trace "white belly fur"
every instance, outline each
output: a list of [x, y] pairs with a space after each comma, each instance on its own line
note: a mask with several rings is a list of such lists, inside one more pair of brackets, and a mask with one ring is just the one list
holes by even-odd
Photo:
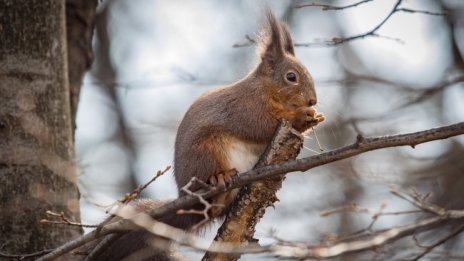
[[242, 173], [252, 169], [255, 165], [259, 159], [259, 158], [264, 151], [267, 145], [260, 144], [248, 143], [237, 139], [233, 139], [227, 153], [228, 154], [229, 166], [236, 169], [238, 173]]

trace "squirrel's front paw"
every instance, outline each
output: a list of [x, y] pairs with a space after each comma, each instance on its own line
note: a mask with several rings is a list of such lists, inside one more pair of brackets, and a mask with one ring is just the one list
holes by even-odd
[[293, 124], [294, 126], [293, 127], [299, 131], [302, 132], [306, 131], [308, 129], [317, 125], [321, 122], [325, 120], [325, 116], [321, 113], [317, 112], [315, 108], [313, 107], [301, 107], [296, 110], [295, 119]]
[[226, 185], [227, 184], [231, 182], [233, 175], [234, 177], [237, 173], [237, 171], [236, 169], [232, 169], [230, 170], [213, 175], [211, 175], [208, 179], [208, 183], [213, 186], [225, 187]]

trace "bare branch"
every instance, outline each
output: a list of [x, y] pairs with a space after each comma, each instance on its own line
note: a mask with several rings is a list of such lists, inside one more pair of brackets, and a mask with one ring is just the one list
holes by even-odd
[[[339, 256], [343, 254], [356, 252], [375, 248], [398, 239], [418, 232], [432, 229], [444, 223], [449, 218], [445, 216], [443, 217], [433, 217], [420, 221], [397, 227], [392, 228], [365, 239], [339, 243], [331, 246], [314, 246], [303, 249], [300, 247], [290, 246], [286, 249], [282, 249], [282, 253], [276, 252], [283, 256], [289, 256], [293, 253], [292, 257], [305, 258], [331, 258]], [[464, 211], [461, 211], [462, 216], [458, 219], [464, 219]]]
[[120, 234], [110, 234], [102, 239], [87, 255], [85, 259], [85, 261], [96, 261], [100, 255], [102, 253], [114, 242], [119, 239], [122, 235]]
[[86, 228], [95, 228], [99, 226], [97, 225], [93, 225], [83, 224], [79, 222], [74, 222], [69, 219], [70, 218], [65, 217], [65, 216], [64, 212], [57, 213], [49, 210], [47, 210], [46, 213], [48, 215], [60, 218], [60, 220], [59, 221], [55, 220], [51, 220], [45, 219], [40, 220], [40, 223], [45, 224], [61, 224], [65, 225], [81, 227]]
[[391, 189], [390, 192], [396, 196], [397, 196], [409, 202], [418, 208], [426, 212], [431, 213], [437, 215], [443, 215], [446, 211], [446, 210], [433, 204], [425, 202], [422, 198], [415, 196], [412, 195], [412, 191], [409, 195], [402, 192], [397, 189]]
[[351, 204], [327, 210], [320, 212], [320, 216], [324, 217], [327, 216], [342, 212], [367, 213], [365, 214], [384, 216], [396, 215], [413, 214], [422, 213], [422, 211], [420, 210], [395, 211], [383, 211], [379, 213], [379, 212], [369, 208], [364, 207], [360, 207], [355, 203], [351, 203]]
[[[464, 75], [460, 75], [451, 79], [445, 80], [435, 85], [425, 88], [419, 89], [413, 86], [407, 86], [392, 82], [388, 80], [371, 76], [358, 75], [354, 75], [353, 78], [349, 77], [346, 81], [362, 80], [369, 81], [386, 84], [399, 88], [404, 91], [412, 94], [410, 98], [406, 98], [404, 102], [392, 108], [389, 108], [388, 113], [377, 115], [365, 117], [351, 117], [347, 119], [340, 121], [338, 124], [342, 125], [351, 124], [355, 126], [359, 123], [364, 122], [382, 121], [388, 119], [390, 119], [396, 115], [400, 115], [400, 113], [395, 113], [395, 112], [405, 108], [428, 100], [436, 95], [441, 93], [446, 90], [458, 84], [464, 84]], [[360, 130], [355, 130], [358, 132]]]
[[333, 44], [337, 45], [338, 44], [342, 44], [342, 43], [358, 39], [360, 39], [371, 36], [376, 36], [376, 32], [388, 21], [397, 10], [402, 1], [403, 0], [398, 0], [394, 6], [392, 10], [379, 24], [369, 31], [365, 33], [348, 37], [337, 37], [332, 39]]
[[130, 193], [125, 195], [124, 199], [120, 201], [122, 202], [120, 203], [127, 203], [138, 197], [143, 190], [147, 188], [150, 184], [157, 180], [160, 176], [164, 175], [167, 171], [171, 169], [171, 166], [167, 166], [163, 171], [159, 170], [157, 172], [155, 176], [150, 180], [144, 184], [140, 186], [135, 189]]
[[192, 209], [187, 210], [181, 209], [177, 210], [177, 214], [194, 214], [201, 215], [205, 218], [203, 220], [193, 226], [192, 229], [195, 230], [200, 227], [206, 223], [210, 220], [209, 211], [214, 207], [224, 208], [226, 206], [222, 204], [212, 204], [207, 201], [202, 195], [201, 191], [197, 192], [191, 191], [189, 187], [192, 187], [194, 183], [198, 183], [205, 189], [209, 189], [210, 187], [208, 184], [200, 180], [193, 176], [192, 178], [182, 189], [187, 195], [194, 196], [197, 198], [204, 207], [202, 210]]
[[[147, 182], [133, 190], [131, 193], [126, 194], [122, 200], [120, 200], [121, 203], [126, 204], [138, 197], [142, 192], [146, 188], [155, 181], [161, 176], [165, 174], [172, 166], [168, 166], [162, 171], [158, 170], [155, 176]], [[85, 261], [91, 261], [95, 260], [99, 255], [103, 251], [116, 240], [121, 236], [118, 234], [109, 235], [96, 245], [87, 256]], [[100, 223], [96, 231], [98, 234], [102, 228], [107, 224], [111, 222], [115, 217], [114, 215], [110, 215], [110, 216]]]
[[[100, 223], [94, 231], [62, 245], [46, 255], [42, 256], [39, 260], [52, 260], [69, 252], [87, 243], [110, 234], [107, 239], [102, 240], [89, 254], [87, 259], [92, 260], [94, 256], [97, 256], [99, 252], [104, 250], [110, 244], [120, 236], [114, 233], [125, 231], [125, 232], [130, 231], [130, 227], [134, 228], [134, 226], [123, 220], [119, 222], [117, 227], [109, 230], [106, 226], [116, 217], [114, 215], [110, 215], [110, 216]], [[142, 191], [161, 176], [168, 171], [172, 167], [168, 166], [162, 171], [158, 171], [156, 175], [144, 185], [140, 186], [130, 193], [126, 194], [122, 200], [119, 200], [119, 203], [126, 204], [139, 196]], [[116, 211], [122, 205], [118, 205], [114, 211]]]
[[350, 8], [355, 7], [359, 5], [373, 1], [374, 0], [363, 0], [349, 5], [343, 6], [337, 6], [322, 4], [317, 3], [303, 4], [295, 5], [294, 8], [298, 8], [297, 9], [305, 7], [320, 7], [322, 11], [337, 10], [341, 10]]
[[[386, 39], [393, 40], [399, 43], [405, 43], [400, 39], [381, 35], [376, 32], [396, 13], [402, 12], [423, 14], [437, 16], [445, 16], [448, 14], [445, 12], [434, 12], [421, 10], [417, 10], [406, 8], [399, 8], [403, 0], [397, 0], [397, 1], [393, 8], [382, 21], [370, 30], [364, 33], [351, 36], [347, 37], [335, 37], [330, 40], [321, 42], [324, 43], [328, 46], [333, 46], [345, 43], [350, 41], [372, 37], [382, 38]], [[340, 10], [356, 6], [364, 3], [369, 1], [361, 1], [351, 5], [340, 7], [333, 6], [329, 5], [319, 4], [309, 4], [297, 6], [297, 8], [308, 6], [322, 7], [322, 10]], [[308, 47], [319, 46], [322, 44], [319, 42], [312, 43], [296, 43], [295, 46], [304, 47]]]
[[46, 249], [48, 250], [44, 250], [32, 253], [26, 254], [20, 254], [16, 255], [12, 254], [8, 254], [0, 252], [0, 257], [5, 258], [11, 259], [15, 259], [22, 260], [36, 257], [41, 256], [45, 254], [49, 253], [53, 251], [53, 249]]
[[406, 8], [398, 8], [397, 11], [400, 12], [414, 13], [430, 15], [435, 16], [447, 16], [448, 14], [448, 12], [432, 12], [424, 10], [417, 10]]
[[[242, 246], [247, 246], [254, 236], [255, 228], [264, 214], [266, 208], [273, 205], [278, 199], [276, 193], [281, 188], [284, 176], [256, 181], [241, 188], [236, 198], [232, 204], [224, 222], [220, 228], [210, 248], [216, 247], [218, 243], [223, 242], [231, 243]], [[284, 162], [297, 157], [302, 146], [304, 138], [300, 133], [293, 129], [292, 124], [286, 121], [282, 121], [275, 133], [271, 143], [267, 148], [254, 168]], [[206, 261], [215, 260], [226, 260], [232, 261], [240, 259], [240, 254], [230, 255], [208, 251], [204, 256], [202, 260]]]
[[[152, 219], [151, 217], [144, 213], [137, 213], [133, 207], [126, 206], [118, 210], [118, 216], [125, 218], [125, 222], [129, 221], [137, 226], [145, 229], [155, 235], [158, 235], [172, 240], [181, 244], [187, 245], [199, 250], [232, 254], [255, 253], [269, 253], [275, 256], [297, 258], [331, 258], [345, 254], [374, 248], [403, 237], [424, 231], [430, 230], [440, 225], [464, 219], [464, 210], [447, 210], [441, 215], [389, 229], [375, 234], [361, 240], [353, 240], [339, 243], [329, 246], [316, 245], [316, 246], [284, 242], [282, 241], [272, 245], [260, 247], [258, 244], [250, 244], [247, 246], [225, 242], [219, 242], [209, 247], [209, 241], [199, 237], [191, 233], [185, 233], [183, 230], [172, 227]], [[126, 227], [122, 224], [113, 223], [107, 225], [101, 233], [106, 233], [110, 231], [129, 231], [135, 228]], [[43, 256], [43, 257], [37, 260], [52, 260], [59, 256], [53, 255]]]
[[[231, 189], [241, 187], [251, 182], [267, 178], [274, 177], [293, 171], [305, 171], [318, 166], [348, 158], [369, 151], [384, 148], [400, 146], [409, 146], [414, 147], [419, 144], [451, 137], [464, 134], [464, 122], [438, 128], [406, 134], [369, 138], [359, 137], [355, 143], [341, 148], [310, 157], [289, 161], [279, 164], [263, 167], [249, 171], [238, 176], [233, 177], [227, 189]], [[126, 232], [136, 228], [129, 220], [120, 220], [102, 227], [100, 235], [95, 230], [72, 241], [66, 243], [55, 250], [39, 259], [40, 260], [51, 260], [71, 251], [76, 248], [86, 243], [108, 234], [122, 232]], [[151, 211], [150, 216], [155, 219], [160, 217], [167, 213], [183, 208], [189, 208], [200, 201], [196, 196], [189, 195], [177, 199]], [[225, 191], [214, 186], [211, 190], [201, 194], [205, 199], [209, 198]], [[451, 218], [458, 218], [463, 214], [459, 211], [447, 211]]]
[[416, 261], [420, 259], [429, 253], [437, 247], [445, 243], [449, 240], [455, 237], [464, 231], [464, 226], [462, 226], [450, 234], [438, 241], [434, 244], [430, 246], [424, 247], [426, 248], [424, 252], [415, 257], [412, 261]]
[[246, 33], [245, 38], [246, 42], [242, 43], [237, 43], [232, 45], [232, 47], [237, 48], [242, 47], [246, 47], [256, 44], [256, 40], [251, 37], [247, 34]]

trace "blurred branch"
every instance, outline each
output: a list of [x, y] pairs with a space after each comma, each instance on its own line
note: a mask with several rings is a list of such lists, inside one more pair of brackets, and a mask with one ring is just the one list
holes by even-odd
[[45, 224], [61, 224], [65, 225], [82, 227], [89, 228], [95, 228], [99, 226], [97, 225], [93, 225], [83, 224], [79, 222], [75, 222], [70, 220], [70, 219], [65, 216], [64, 212], [57, 213], [49, 210], [45, 212], [48, 215], [60, 218], [60, 220], [59, 221], [53, 220], [44, 219], [40, 220], [40, 223]]
[[449, 13], [445, 11], [443, 12], [434, 12], [423, 10], [417, 10], [406, 8], [398, 8], [397, 10], [398, 12], [415, 13], [430, 15], [435, 16], [447, 16], [448, 14]]
[[421, 259], [423, 257], [429, 253], [437, 247], [445, 243], [451, 239], [462, 233], [464, 230], [464, 226], [461, 226], [461, 227], [457, 229], [453, 232], [448, 235], [435, 243], [429, 246], [420, 246], [421, 248], [425, 248], [425, 249], [422, 253], [415, 257], [412, 261], [416, 261]]
[[[311, 258], [331, 258], [346, 254], [375, 248], [404, 237], [435, 228], [440, 225], [454, 221], [464, 219], [464, 210], [459, 211], [460, 216], [451, 215], [446, 211], [443, 216], [438, 216], [411, 223], [401, 226], [394, 227], [378, 233], [374, 235], [361, 240], [350, 240], [352, 241], [338, 243], [330, 246], [309, 246], [305, 247], [297, 246], [290, 246], [284, 251], [286, 252], [278, 253], [283, 256], [291, 256], [302, 259]], [[457, 210], [452, 210], [456, 214]]]
[[[226, 253], [230, 254], [257, 253], [267, 253], [280, 257], [306, 259], [307, 258], [331, 258], [352, 252], [356, 252], [371, 249], [410, 235], [420, 232], [426, 231], [451, 222], [464, 219], [464, 210], [447, 210], [437, 216], [395, 227], [379, 232], [375, 233], [371, 236], [358, 240], [352, 240], [339, 243], [330, 246], [318, 245], [307, 245], [281, 241], [271, 245], [265, 246], [260, 246], [254, 243], [247, 246], [225, 242], [219, 242], [209, 247], [209, 241], [199, 237], [191, 233], [186, 233], [180, 229], [174, 228], [153, 219], [145, 213], [134, 213], [134, 207], [127, 206], [118, 210], [118, 215], [129, 220], [138, 227], [142, 227], [153, 234], [167, 238], [182, 244], [187, 245], [199, 250]], [[134, 228], [120, 226], [114, 223], [108, 225], [108, 229], [105, 233], [117, 228], [119, 232], [124, 231], [129, 231]], [[45, 256], [37, 260], [51, 260], [59, 256], [46, 257]]]
[[[402, 12], [410, 13], [415, 14], [423, 14], [435, 16], [446, 16], [449, 14], [446, 12], [434, 12], [423, 10], [418, 10], [407, 8], [400, 8], [401, 3], [402, 5], [403, 0], [397, 0], [393, 8], [382, 21], [370, 30], [364, 33], [346, 37], [334, 37], [330, 40], [324, 40], [315, 42], [305, 43], [295, 43], [294, 46], [297, 47], [309, 47], [332, 46], [340, 45], [341, 44], [352, 41], [366, 38], [371, 37], [382, 38], [391, 40], [395, 41], [399, 43], [404, 43], [404, 41], [398, 38], [396, 38], [379, 34], [378, 31], [395, 13]], [[305, 7], [321, 7], [322, 11], [335, 10], [342, 10], [358, 6], [374, 0], [363, 0], [350, 5], [344, 6], [336, 6], [316, 3], [304, 4], [293, 6], [298, 9]], [[245, 43], [239, 43], [235, 44], [231, 47], [247, 47], [252, 45], [256, 43], [255, 39], [251, 38], [249, 35], [245, 35]]]
[[[149, 181], [133, 190], [131, 193], [126, 194], [122, 200], [121, 199], [119, 203], [126, 204], [138, 197], [142, 192], [146, 188], [155, 181], [161, 176], [165, 174], [172, 166], [168, 166], [162, 171], [158, 170], [155, 176]], [[110, 245], [116, 240], [120, 237], [120, 234], [111, 234], [99, 242], [86, 257], [86, 261], [97, 260], [98, 256]], [[115, 215], [111, 215], [100, 223], [95, 231], [99, 233], [104, 226], [112, 221], [116, 217]]]
[[[365, 138], [358, 134], [357, 140], [353, 144], [317, 155], [300, 159], [287, 161], [283, 163], [259, 168], [251, 170], [238, 176], [233, 177], [227, 189], [231, 189], [241, 187], [252, 182], [281, 175], [293, 171], [305, 171], [323, 165], [358, 155], [368, 151], [384, 148], [400, 146], [409, 146], [414, 147], [419, 144], [464, 134], [464, 121], [453, 125], [412, 133], [379, 137]], [[98, 234], [96, 230], [87, 234], [72, 241], [69, 241], [52, 252], [40, 258], [39, 260], [51, 260], [71, 251], [80, 246], [108, 234], [126, 232], [139, 228], [129, 220], [124, 219], [105, 225]], [[150, 216], [155, 219], [176, 210], [190, 207], [199, 202], [199, 198], [193, 195], [188, 195], [174, 200], [150, 211]], [[408, 225], [398, 230], [385, 234], [379, 234], [380, 238], [386, 242], [391, 240], [396, 237], [398, 233], [407, 233], [424, 226], [429, 226], [428, 223], [435, 224], [441, 222], [443, 217], [441, 217], [437, 220], [426, 220], [419, 224]], [[224, 192], [223, 188], [214, 187], [200, 195], [205, 199]], [[451, 218], [459, 218], [464, 213], [458, 212], [453, 215], [449, 215], [450, 211], [447, 211], [445, 216]], [[360, 245], [366, 247], [366, 243], [354, 243], [353, 249], [360, 249]], [[390, 234], [394, 232], [395, 236]], [[336, 250], [330, 250], [331, 253]]]
[[420, 210], [399, 211], [379, 212], [372, 209], [363, 207], [359, 207], [356, 203], [351, 203], [351, 204], [327, 210], [320, 212], [320, 216], [324, 217], [327, 216], [342, 212], [343, 212], [366, 213], [372, 215], [377, 215], [382, 216], [411, 214], [415, 214], [423, 212]]
[[373, 1], [374, 0], [363, 0], [350, 5], [342, 6], [337, 6], [322, 4], [317, 3], [303, 4], [295, 5], [294, 8], [298, 8], [297, 9], [305, 7], [320, 7], [322, 11], [335, 10], [341, 10], [350, 8], [355, 7], [359, 5]]
[[414, 89], [413, 91], [417, 93], [418, 95], [417, 97], [397, 107], [396, 109], [400, 109], [404, 108], [413, 104], [418, 104], [416, 103], [422, 102], [426, 100], [432, 96], [443, 91], [449, 87], [459, 83], [464, 83], [464, 75], [462, 75], [451, 80], [447, 80], [440, 83], [435, 86], [420, 90]]
[[390, 118], [394, 115], [401, 115], [399, 114], [391, 113], [419, 103], [426, 101], [435, 95], [441, 93], [447, 89], [457, 84], [464, 84], [464, 75], [459, 76], [452, 79], [441, 82], [433, 86], [425, 88], [421, 88], [410, 86], [406, 86], [402, 85], [386, 80], [372, 76], [360, 76], [354, 76], [354, 78], [348, 79], [348, 81], [359, 80], [363, 80], [395, 86], [400, 89], [413, 94], [414, 97], [410, 98], [406, 101], [401, 104], [390, 109], [385, 114], [366, 117], [351, 117], [340, 122], [341, 125], [348, 124], [356, 124], [360, 122], [371, 121], [379, 121], [387, 119], [385, 118]]
[[246, 47], [256, 44], [256, 40], [251, 37], [247, 34], [245, 36], [245, 40], [247, 40], [243, 43], [237, 43], [232, 45], [232, 47], [236, 48], [241, 47]]
[[324, 217], [338, 213], [348, 212], [359, 213], [363, 213], [371, 215], [371, 222], [364, 228], [346, 235], [342, 236], [331, 234], [326, 236], [326, 241], [333, 241], [338, 242], [347, 241], [354, 238], [360, 238], [361, 236], [374, 234], [373, 227], [380, 217], [386, 216], [399, 215], [415, 214], [419, 213], [423, 213], [423, 210], [417, 210], [395, 211], [384, 211], [387, 205], [382, 203], [378, 210], [375, 210], [368, 208], [356, 206], [358, 205], [352, 202], [350, 205], [344, 206], [321, 212], [320, 215]]
[[402, 192], [397, 189], [391, 189], [391, 193], [409, 202], [418, 208], [426, 212], [440, 216], [449, 215], [461, 216], [462, 215], [461, 211], [456, 211], [456, 213], [455, 213], [451, 210], [447, 210], [443, 208], [433, 204], [426, 201], [430, 194], [423, 196], [420, 194], [415, 190], [411, 190], [409, 194]]
[[[431, 15], [438, 16], [445, 16], [448, 14], [445, 12], [442, 13], [411, 9], [405, 8], [399, 8], [403, 0], [397, 0], [393, 8], [387, 15], [380, 23], [370, 30], [364, 33], [351, 36], [347, 37], [335, 37], [330, 40], [325, 41], [321, 42], [307, 43], [296, 43], [295, 46], [304, 47], [312, 47], [316, 45], [320, 45], [322, 43], [331, 46], [342, 44], [351, 41], [371, 37], [383, 38], [393, 40], [401, 43], [404, 42], [400, 39], [381, 35], [377, 33], [380, 28], [396, 13], [400, 12], [415, 13]], [[315, 4], [307, 6], [324, 6], [326, 5]], [[364, 1], [362, 1], [354, 5], [355, 6], [360, 4]], [[326, 9], [329, 10], [341, 10], [339, 9]], [[348, 8], [352, 6], [348, 6], [340, 9]], [[325, 7], [327, 8], [331, 6]]]
[[22, 260], [36, 257], [41, 256], [45, 254], [49, 253], [53, 251], [53, 249], [46, 249], [48, 250], [44, 250], [32, 253], [26, 254], [20, 254], [16, 255], [12, 254], [8, 254], [0, 252], [0, 257], [8, 259], [13, 259]]
[[[324, 259], [327, 258], [333, 258], [344, 254], [366, 250], [373, 249], [404, 237], [436, 228], [437, 226], [449, 224], [455, 221], [464, 219], [464, 210], [447, 210], [432, 204], [425, 202], [425, 197], [423, 197], [414, 190], [407, 194], [396, 189], [392, 189], [391, 192], [412, 203], [422, 211], [434, 210], [435, 217], [430, 218], [395, 227], [378, 232], [370, 232], [374, 235], [358, 239], [344, 240], [343, 242], [337, 243], [330, 246], [306, 246], [306, 249], [300, 245], [290, 242], [288, 248], [282, 255], [287, 257], [290, 256], [301, 259], [312, 258]], [[436, 247], [442, 244], [464, 231], [464, 227], [461, 227], [455, 231], [431, 246], [427, 246], [425, 251], [418, 256], [413, 260], [417, 260], [431, 251]], [[357, 206], [353, 205], [347, 209], [361, 210], [363, 213], [365, 209], [359, 209]], [[382, 206], [381, 209], [376, 216], [379, 216], [382, 211]], [[409, 210], [403, 213], [410, 213]], [[362, 235], [357, 234], [358, 238]], [[341, 211], [346, 208], [340, 208]]]

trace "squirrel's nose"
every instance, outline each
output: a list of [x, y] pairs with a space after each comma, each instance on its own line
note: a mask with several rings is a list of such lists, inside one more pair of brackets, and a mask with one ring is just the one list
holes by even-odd
[[309, 106], [310, 107], [316, 105], [317, 101], [316, 99], [310, 99], [308, 104]]

